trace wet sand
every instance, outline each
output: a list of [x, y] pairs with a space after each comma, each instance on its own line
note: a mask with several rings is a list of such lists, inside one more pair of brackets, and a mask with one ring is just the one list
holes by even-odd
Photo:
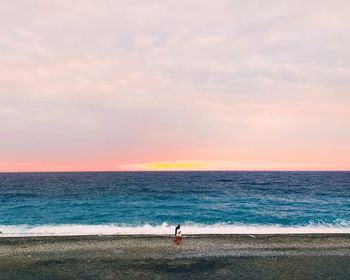
[[171, 236], [85, 236], [63, 237], [44, 237], [0, 238], [0, 279], [124, 279], [350, 279], [350, 234], [306, 234], [304, 235], [231, 235], [185, 236], [183, 243], [179, 246], [175, 245]]

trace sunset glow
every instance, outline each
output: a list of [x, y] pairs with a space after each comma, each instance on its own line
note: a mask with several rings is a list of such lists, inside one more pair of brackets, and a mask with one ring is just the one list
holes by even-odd
[[80, 171], [171, 170], [350, 170], [350, 43], [349, 22], [350, 6], [348, 1], [243, 1], [220, 0], [216, 1], [197, 0], [175, 1], [66, 1], [21, 1], [13, 0], [2, 4], [0, 18], [0, 171]]
[[146, 169], [147, 168], [159, 170], [157, 169], [169, 169], [174, 170], [179, 169], [183, 170], [190, 169], [201, 169], [205, 167], [208, 167], [208, 164], [204, 163], [199, 163], [181, 162], [160, 162], [156, 163], [149, 163], [145, 164]]

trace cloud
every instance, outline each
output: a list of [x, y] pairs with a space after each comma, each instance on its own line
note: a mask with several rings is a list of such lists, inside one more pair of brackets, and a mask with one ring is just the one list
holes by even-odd
[[[210, 157], [218, 147], [223, 147], [228, 157], [237, 162], [251, 158], [246, 151], [259, 146], [273, 152], [275, 146], [286, 146], [304, 159], [300, 151], [314, 143], [316, 148], [348, 147], [350, 138], [347, 127], [350, 120], [349, 80], [350, 70], [350, 36], [348, 30], [348, 18], [350, 7], [347, 1], [234, 1], [228, 0], [214, 1], [107, 1], [54, 1], [33, 0], [4, 2], [0, 11], [0, 110], [1, 126], [0, 153], [9, 162], [43, 162], [54, 167], [54, 162], [61, 162], [60, 168], [73, 165], [79, 168], [87, 163], [96, 168], [180, 159], [197, 161], [196, 149], [205, 149], [200, 160]], [[216, 160], [227, 159], [224, 153], [218, 153]], [[349, 162], [341, 161], [343, 166], [349, 168]]]

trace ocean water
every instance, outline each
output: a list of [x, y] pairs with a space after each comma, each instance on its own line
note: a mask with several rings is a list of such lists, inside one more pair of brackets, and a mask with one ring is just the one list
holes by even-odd
[[175, 224], [182, 224], [182, 234], [220, 233], [248, 233], [253, 234], [268, 233], [341, 232], [350, 233], [350, 172], [81, 172], [75, 173], [0, 173], [0, 226], [1, 236], [41, 235], [108, 234], [173, 234]]

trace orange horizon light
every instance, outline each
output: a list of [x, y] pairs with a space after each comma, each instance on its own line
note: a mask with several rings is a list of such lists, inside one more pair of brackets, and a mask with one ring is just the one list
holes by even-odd
[[185, 162], [156, 162], [152, 163], [147, 163], [143, 165], [147, 168], [156, 169], [184, 169], [199, 168], [203, 168], [208, 167], [208, 164], [207, 163], [203, 163]]

